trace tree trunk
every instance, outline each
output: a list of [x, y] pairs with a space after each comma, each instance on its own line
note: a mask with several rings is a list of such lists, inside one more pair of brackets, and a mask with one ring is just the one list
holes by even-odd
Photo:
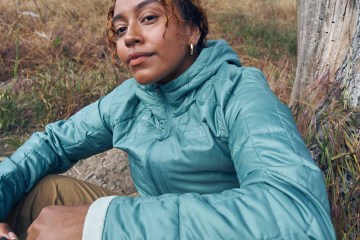
[[333, 223], [339, 239], [360, 239], [360, 217], [359, 213], [360, 199], [360, 142], [360, 9], [360, 0], [297, 0], [298, 24], [298, 59], [295, 80], [289, 104], [297, 121], [299, 129], [306, 141], [314, 159], [323, 171], [326, 181], [331, 204], [331, 211]]
[[[337, 90], [342, 97], [350, 106], [355, 107], [360, 105], [360, 13], [359, 8], [360, 4], [360, 0], [297, 0], [298, 16], [298, 61], [295, 81], [289, 105], [293, 107], [297, 105], [298, 101], [306, 101], [305, 89], [310, 85], [314, 83], [322, 87], [327, 86], [326, 90]], [[320, 102], [319, 107], [326, 102], [326, 98]], [[339, 87], [334, 88], [335, 84]]]

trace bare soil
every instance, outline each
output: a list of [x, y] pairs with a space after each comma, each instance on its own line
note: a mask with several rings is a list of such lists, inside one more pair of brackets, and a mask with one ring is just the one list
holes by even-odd
[[128, 195], [136, 193], [136, 191], [132, 179], [128, 162], [127, 154], [124, 152], [117, 149], [113, 149], [106, 152], [96, 155], [84, 160], [82, 160], [79, 162], [63, 175], [69, 176], [92, 183], [98, 186], [100, 186], [112, 191], [120, 195]]
[[[62, 175], [73, 177], [102, 187], [112, 191], [120, 195], [130, 195], [136, 193], [129, 167], [127, 154], [121, 150], [115, 149], [107, 151], [80, 161], [69, 170]], [[10, 156], [14, 150], [9, 144], [6, 144], [4, 139], [0, 139], [0, 163], [6, 156]]]

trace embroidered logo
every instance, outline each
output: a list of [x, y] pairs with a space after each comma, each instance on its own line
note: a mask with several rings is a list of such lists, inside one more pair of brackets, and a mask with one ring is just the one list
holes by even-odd
[[186, 130], [184, 134], [187, 139], [191, 139], [203, 137], [206, 135], [205, 130], [203, 126], [194, 126], [196, 127], [191, 127]]

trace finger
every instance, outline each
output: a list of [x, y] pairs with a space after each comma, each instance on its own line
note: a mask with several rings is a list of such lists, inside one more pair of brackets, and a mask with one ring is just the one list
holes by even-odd
[[17, 240], [18, 240], [18, 238], [16, 234], [12, 232], [9, 232], [8, 235], [10, 238], [8, 239]]
[[0, 223], [0, 240], [4, 239], [8, 240], [6, 239], [13, 240], [18, 239], [18, 238], [15, 233], [11, 232], [11, 231], [8, 225], [4, 223]]
[[8, 239], [8, 234], [10, 231], [10, 230], [7, 224], [3, 223], [0, 223], [0, 235], [1, 239], [6, 238], [4, 239]]
[[18, 240], [18, 238], [15, 233], [11, 232], [7, 233], [9, 234], [0, 234], [0, 240]]

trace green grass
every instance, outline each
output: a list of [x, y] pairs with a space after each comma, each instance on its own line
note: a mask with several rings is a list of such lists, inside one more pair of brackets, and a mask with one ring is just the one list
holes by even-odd
[[331, 211], [332, 219], [337, 235], [338, 239], [359, 239], [360, 235], [360, 165], [359, 161], [360, 153], [360, 109], [353, 109], [344, 107], [344, 99], [338, 96], [330, 95], [330, 104], [326, 105], [321, 105], [324, 97], [329, 98], [329, 91], [327, 87], [324, 89], [317, 87], [315, 83], [308, 88], [308, 102], [301, 102], [297, 108], [293, 110], [300, 130], [303, 134], [304, 138], [310, 149], [315, 155], [314, 159], [322, 170], [324, 175], [331, 205]]
[[359, 142], [360, 136], [359, 127], [356, 131], [353, 127], [355, 113], [342, 109], [338, 107], [332, 110], [324, 112], [320, 118], [321, 134], [317, 134], [317, 143], [322, 152], [319, 165], [324, 172], [330, 200], [332, 204], [332, 209], [333, 222], [339, 239], [358, 239], [360, 229], [359, 220], [360, 193], [359, 182], [360, 178], [359, 174], [360, 170], [360, 166], [358, 161], [360, 146]]
[[13, 86], [9, 86], [3, 92], [0, 98], [1, 107], [0, 118], [0, 130], [7, 132], [30, 126], [43, 126], [47, 123], [60, 119], [67, 118], [82, 107], [95, 100], [109, 91], [116, 86], [119, 82], [115, 77], [111, 69], [98, 69], [82, 71], [76, 63], [65, 60], [51, 64], [37, 67], [32, 74], [31, 79], [23, 79], [15, 80]]
[[226, 0], [221, 2], [209, 1], [210, 8], [217, 11], [210, 11], [210, 16], [216, 29], [216, 33], [213, 33], [214, 37], [227, 39], [239, 51], [240, 55], [245, 55], [257, 59], [266, 57], [277, 61], [287, 55], [294, 57], [296, 56], [296, 39], [297, 35], [296, 28], [296, 16], [295, 1], [286, 1], [278, 0], [272, 1], [268, 0], [254, 1], [238, 0], [237, 2]]
[[283, 29], [285, 28], [279, 26], [276, 19], [264, 22], [260, 22], [255, 18], [250, 18], [239, 13], [223, 16], [220, 20], [224, 25], [222, 31], [233, 36], [236, 41], [234, 44], [241, 44], [245, 54], [249, 55], [250, 57], [259, 58], [263, 56], [267, 56], [278, 59], [286, 55], [296, 56], [296, 28]]

